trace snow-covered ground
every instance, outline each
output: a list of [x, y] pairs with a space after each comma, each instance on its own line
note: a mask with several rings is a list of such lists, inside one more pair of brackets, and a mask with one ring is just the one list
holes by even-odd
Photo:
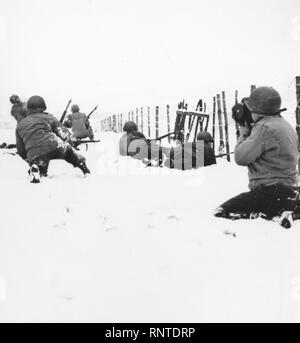
[[[260, 220], [234, 222], [215, 218], [211, 214], [216, 207], [229, 198], [247, 189], [247, 170], [221, 159], [216, 166], [183, 172], [144, 167], [141, 162], [116, 156], [117, 134], [98, 133], [102, 141], [86, 150], [81, 148], [93, 173], [84, 179], [80, 172], [62, 161], [53, 161], [50, 166], [49, 177], [40, 184], [30, 184], [27, 177], [27, 165], [19, 158], [0, 149], [0, 322], [79, 322], [189, 322], [300, 321], [300, 222], [295, 224], [291, 230], [284, 230], [277, 223]], [[13, 142], [13, 128], [0, 129], [0, 141]]]

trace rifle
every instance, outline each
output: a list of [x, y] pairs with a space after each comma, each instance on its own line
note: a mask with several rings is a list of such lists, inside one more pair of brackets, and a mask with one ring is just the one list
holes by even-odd
[[176, 133], [174, 132], [170, 133], [169, 133], [159, 137], [153, 139], [149, 139], [149, 141], [158, 141], [170, 136]]
[[229, 152], [231, 153], [225, 153], [214, 156], [217, 158], [219, 158], [227, 156], [234, 154], [234, 152]]
[[89, 114], [87, 117], [88, 120], [95, 111], [96, 111], [99, 105], [97, 105]]
[[99, 140], [77, 140], [79, 141], [74, 141], [72, 142], [75, 148], [77, 148], [79, 145], [84, 144], [93, 143], [97, 143], [101, 141]]
[[70, 99], [61, 117], [60, 122], [60, 123], [64, 123], [63, 122], [67, 113], [69, 107], [72, 101], [72, 99]]

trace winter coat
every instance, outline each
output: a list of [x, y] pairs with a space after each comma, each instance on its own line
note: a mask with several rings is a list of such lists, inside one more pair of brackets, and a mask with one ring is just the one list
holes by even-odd
[[17, 150], [20, 156], [28, 161], [32, 160], [34, 158], [42, 156], [57, 149], [65, 143], [62, 141], [69, 140], [69, 135], [56, 118], [50, 114], [46, 113], [32, 113], [18, 123], [16, 130], [16, 138]]
[[264, 116], [254, 124], [250, 136], [248, 137], [241, 136], [238, 141], [235, 151], [235, 160], [238, 165], [244, 166], [248, 166], [249, 176], [249, 188], [254, 189], [261, 185], [267, 186], [279, 183], [289, 186], [295, 186], [298, 174], [297, 167], [299, 158], [298, 147], [298, 141], [296, 133], [292, 126], [284, 119], [280, 116]]
[[195, 143], [189, 142], [182, 145], [181, 144], [174, 148], [171, 148], [167, 156], [168, 156], [164, 164], [167, 167], [182, 170], [188, 170], [205, 166], [216, 164], [216, 160], [214, 152], [209, 143], [200, 141], [198, 141]]
[[20, 121], [27, 116], [28, 113], [26, 103], [17, 103], [13, 105], [11, 110], [11, 114], [16, 120], [18, 122]]
[[146, 143], [147, 145], [147, 142], [146, 137], [140, 132], [137, 131], [129, 133], [124, 133], [124, 135], [120, 138], [119, 143], [119, 151], [120, 155], [125, 156], [131, 156], [133, 157], [138, 153], [137, 148], [139, 148], [143, 143], [139, 142], [141, 141]]
[[72, 134], [73, 138], [77, 138], [82, 139], [88, 137], [93, 140], [93, 132], [88, 119], [86, 115], [83, 113], [77, 112], [67, 116], [65, 123], [64, 121], [64, 126], [72, 129]]

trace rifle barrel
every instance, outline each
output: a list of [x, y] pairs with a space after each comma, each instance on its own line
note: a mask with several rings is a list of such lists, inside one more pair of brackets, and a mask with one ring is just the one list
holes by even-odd
[[89, 114], [87, 117], [89, 119], [92, 114], [96, 111], [99, 106], [98, 104]]

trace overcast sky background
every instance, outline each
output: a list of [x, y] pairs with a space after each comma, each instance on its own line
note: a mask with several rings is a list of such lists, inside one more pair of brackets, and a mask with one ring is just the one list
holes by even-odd
[[6, 117], [10, 108], [8, 97], [15, 92], [25, 99], [34, 94], [45, 96], [49, 111], [59, 116], [70, 97], [88, 113], [99, 102], [102, 114], [125, 112], [140, 105], [175, 104], [184, 97], [194, 107], [197, 100], [204, 96], [211, 104], [211, 98], [215, 93], [224, 89], [232, 101], [235, 88], [239, 89], [242, 95], [248, 95], [250, 84], [263, 85], [272, 85], [281, 92], [285, 102], [295, 97], [294, 77], [300, 73], [300, 0], [295, 0], [159, 0], [25, 0], [0, 0], [0, 116]]

